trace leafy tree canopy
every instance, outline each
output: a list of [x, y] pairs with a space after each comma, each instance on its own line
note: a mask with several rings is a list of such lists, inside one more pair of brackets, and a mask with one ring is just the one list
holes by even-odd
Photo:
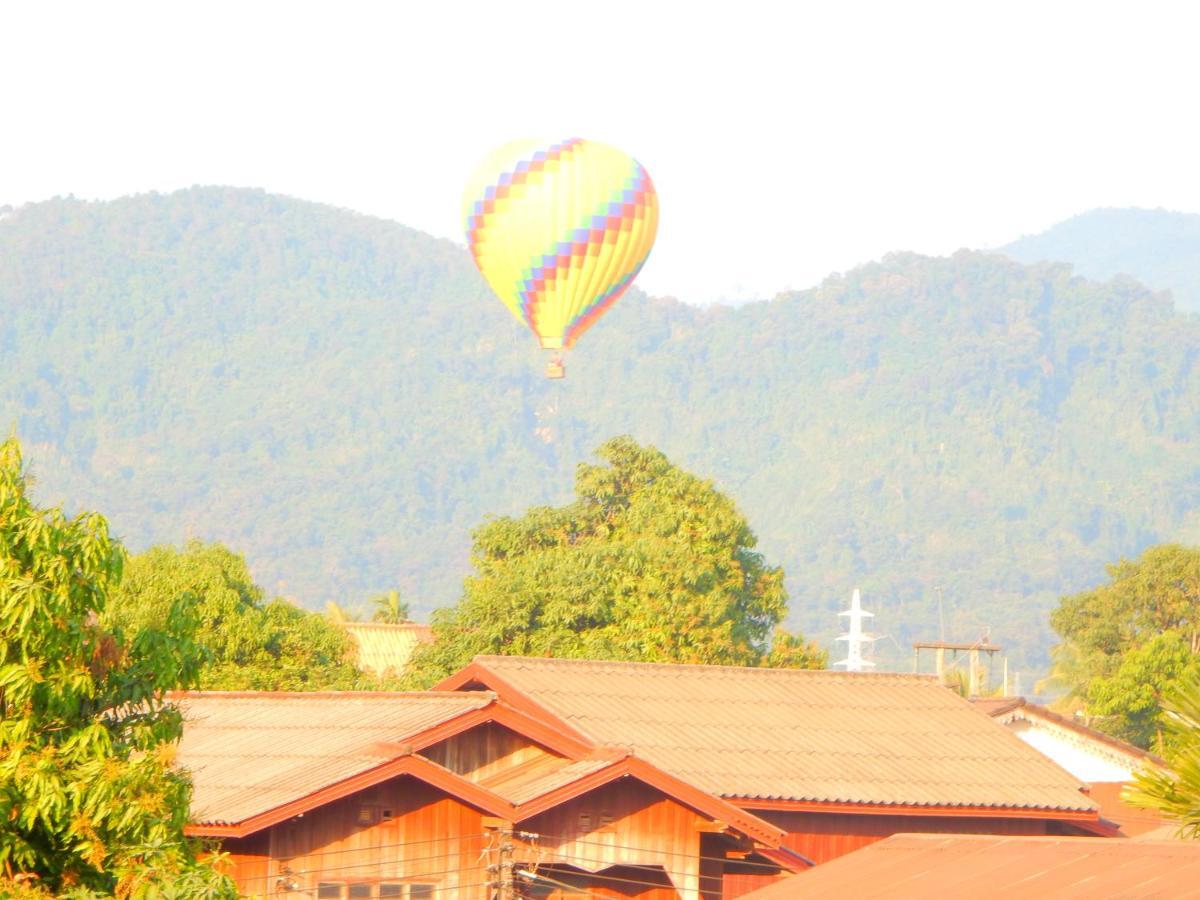
[[1163, 703], [1162, 727], [1166, 737], [1165, 744], [1169, 769], [1146, 766], [1136, 773], [1133, 785], [1127, 791], [1127, 798], [1135, 805], [1156, 810], [1179, 823], [1182, 836], [1194, 839], [1200, 838], [1200, 680], [1195, 673], [1175, 684]]
[[1064, 640], [1055, 652], [1059, 684], [1080, 701], [1097, 727], [1144, 747], [1159, 743], [1163, 698], [1182, 681], [1200, 674], [1200, 548], [1169, 544], [1149, 548], [1137, 560], [1123, 560], [1108, 567], [1109, 583], [1063, 599], [1050, 617], [1053, 627]]
[[350, 662], [353, 646], [344, 631], [324, 616], [304, 611], [281, 598], [264, 603], [263, 592], [254, 582], [242, 557], [221, 545], [192, 541], [181, 549], [161, 545], [133, 557], [105, 615], [107, 621], [135, 635], [162, 622], [167, 611], [180, 604], [188, 615], [179, 634], [201, 646], [207, 659], [200, 673], [199, 686], [205, 689], [315, 690], [355, 688], [361, 676]]
[[[705, 481], [678, 468], [659, 451], [619, 436], [598, 448], [605, 465], [579, 465], [574, 502], [561, 508], [535, 507], [519, 519], [501, 518], [488, 522], [474, 534], [475, 576], [468, 578], [460, 605], [434, 614], [434, 644], [418, 652], [412, 669], [427, 683], [454, 672], [479, 653], [756, 665], [762, 663], [772, 629], [781, 621], [786, 604], [782, 570], [765, 564], [746, 520], [730, 500]], [[807, 655], [782, 652], [778, 659], [811, 664], [825, 661], [811, 647]], [[804, 643], [790, 637], [784, 642], [791, 651]]]
[[[891, 642], [875, 651], [904, 666], [901, 645], [937, 634], [943, 610], [947, 637], [969, 641], [989, 632], [1023, 674], [1042, 664], [1053, 638], [1046, 617], [1060, 596], [1087, 582], [1106, 562], [1164, 541], [1200, 542], [1200, 488], [1194, 456], [1200, 433], [1200, 317], [1177, 315], [1169, 300], [1128, 279], [1088, 282], [1063, 263], [1023, 265], [994, 254], [962, 252], [946, 259], [895, 254], [769, 301], [701, 308], [630, 291], [574, 353], [566, 381], [546, 382], [530, 334], [495, 301], [463, 248], [379, 219], [257, 191], [200, 188], [99, 202], [62, 199], [19, 207], [0, 219], [0, 407], [38, 452], [39, 491], [102, 510], [136, 548], [182, 541], [185, 527], [243, 550], [263, 584], [278, 584], [308, 607], [400, 586], [419, 615], [454, 601], [470, 568], [470, 532], [488, 511], [517, 516], [529, 506], [564, 504], [576, 463], [608, 436], [629, 432], [727, 491], [754, 524], [761, 552], [787, 570], [791, 626], [830, 643], [852, 585], [862, 587]], [[1200, 253], [1158, 240], [1151, 244], [1197, 272]]]
[[109, 596], [121, 577], [125, 556], [101, 515], [87, 512], [69, 520], [58, 509], [39, 509], [29, 500], [19, 446], [11, 439], [0, 447], [0, 823], [0, 895], [42, 888], [57, 895], [141, 897], [234, 896], [232, 884], [197, 861], [183, 834], [190, 796], [190, 781], [171, 767], [173, 745], [182, 732], [179, 714], [164, 703], [163, 691], [192, 684], [198, 670], [198, 649], [187, 641], [186, 608], [170, 603], [159, 612], [162, 628], [144, 627], [131, 637], [101, 624]]

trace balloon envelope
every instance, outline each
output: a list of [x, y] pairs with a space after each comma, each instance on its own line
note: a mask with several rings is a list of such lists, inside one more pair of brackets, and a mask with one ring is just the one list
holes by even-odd
[[485, 279], [511, 312], [537, 335], [544, 348], [570, 347], [629, 287], [649, 255], [658, 227], [658, 199], [646, 169], [621, 151], [594, 141], [571, 139], [557, 143], [518, 140], [490, 154], [472, 175], [464, 194], [463, 209], [468, 247]]

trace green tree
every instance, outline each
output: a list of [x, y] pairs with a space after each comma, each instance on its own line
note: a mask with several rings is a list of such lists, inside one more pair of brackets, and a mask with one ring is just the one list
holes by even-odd
[[573, 503], [560, 508], [535, 507], [518, 519], [499, 517], [475, 531], [473, 561], [477, 574], [467, 579], [460, 604], [434, 614], [434, 642], [417, 653], [412, 669], [425, 684], [455, 671], [479, 653], [523, 654], [608, 659], [756, 665], [763, 661], [771, 633], [787, 606], [781, 569], [765, 565], [748, 524], [730, 500], [705, 481], [674, 466], [660, 451], [619, 436], [597, 450], [606, 465], [579, 465]]
[[409, 604], [401, 598], [398, 590], [391, 590], [372, 598], [371, 602], [374, 609], [372, 621], [381, 623], [394, 624], [401, 624], [410, 621], [410, 613]]
[[1193, 675], [1177, 683], [1170, 694], [1163, 702], [1162, 728], [1166, 735], [1165, 746], [1168, 769], [1146, 765], [1136, 773], [1133, 784], [1126, 790], [1126, 798], [1135, 805], [1156, 810], [1178, 822], [1182, 836], [1193, 839], [1200, 838], [1200, 680]]
[[1064, 640], [1055, 651], [1055, 683], [1083, 702], [1085, 714], [1101, 729], [1142, 746], [1151, 746], [1160, 734], [1162, 699], [1181, 680], [1189, 677], [1200, 668], [1200, 548], [1169, 544], [1148, 548], [1137, 560], [1123, 560], [1108, 567], [1109, 583], [1063, 599], [1051, 616], [1051, 624]]
[[163, 700], [165, 690], [191, 685], [198, 673], [199, 651], [186, 638], [186, 608], [175, 603], [162, 609], [163, 629], [145, 628], [131, 638], [101, 624], [109, 596], [121, 577], [126, 555], [101, 516], [87, 512], [69, 520], [59, 509], [39, 509], [29, 500], [19, 445], [11, 439], [0, 447], [0, 823], [0, 893], [16, 892], [16, 885], [35, 885], [58, 895], [103, 893], [126, 897], [177, 896], [175, 884], [190, 883], [197, 897], [233, 896], [232, 883], [196, 862], [195, 849], [183, 836], [191, 790], [187, 776], [171, 767], [173, 745], [181, 733], [181, 716]]
[[802, 634], [790, 632], [782, 627], [777, 627], [773, 635], [769, 652], [763, 659], [762, 665], [772, 668], [822, 669], [828, 666], [828, 651], [813, 642], [806, 640]]
[[353, 648], [345, 632], [320, 614], [305, 611], [282, 599], [264, 602], [262, 591], [254, 582], [242, 557], [221, 545], [192, 541], [182, 549], [159, 545], [131, 559], [126, 576], [105, 614], [106, 620], [134, 635], [162, 621], [165, 612], [180, 604], [189, 612], [178, 633], [202, 647], [207, 656], [198, 683], [204, 689], [310, 690], [332, 688], [350, 689], [362, 679], [351, 663]]

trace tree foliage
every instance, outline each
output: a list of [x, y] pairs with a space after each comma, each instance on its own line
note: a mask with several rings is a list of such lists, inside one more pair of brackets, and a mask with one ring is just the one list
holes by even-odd
[[1179, 823], [1182, 836], [1194, 839], [1200, 838], [1200, 679], [1194, 674], [1174, 684], [1163, 704], [1162, 727], [1166, 735], [1168, 769], [1145, 765], [1135, 775], [1133, 783], [1126, 793], [1127, 799], [1135, 805], [1156, 810]]
[[133, 636], [101, 624], [109, 596], [120, 580], [125, 558], [102, 516], [89, 512], [68, 519], [58, 509], [39, 509], [29, 500], [19, 446], [11, 439], [0, 447], [0, 823], [0, 869], [14, 892], [19, 883], [60, 894], [100, 892], [136, 898], [166, 896], [180, 883], [192, 884], [198, 896], [233, 896], [231, 883], [196, 862], [193, 849], [183, 837], [190, 795], [189, 779], [171, 767], [173, 744], [181, 733], [180, 715], [164, 702], [164, 690], [190, 685], [197, 677], [199, 658], [181, 623], [188, 611], [176, 603], [161, 609], [160, 628], [145, 627]]
[[243, 557], [219, 544], [191, 541], [182, 549], [166, 546], [155, 547], [132, 558], [105, 615], [106, 621], [135, 635], [162, 622], [168, 611], [181, 606], [185, 616], [175, 621], [176, 635], [198, 645], [206, 653], [198, 684], [205, 689], [305, 690], [354, 688], [362, 678], [351, 663], [353, 646], [345, 632], [323, 615], [307, 612], [280, 598], [265, 603], [262, 590], [254, 583]]
[[[434, 614], [434, 643], [418, 653], [411, 668], [427, 683], [454, 672], [479, 653], [756, 665], [763, 661], [770, 635], [783, 616], [786, 604], [782, 569], [768, 566], [754, 548], [757, 540], [734, 503], [708, 483], [671, 464], [660, 451], [619, 436], [597, 450], [605, 465], [580, 464], [573, 503], [559, 508], [537, 507], [517, 519], [499, 517], [475, 532], [473, 563], [477, 573], [468, 579], [459, 606]], [[793, 662], [813, 663], [818, 659], [791, 654]]]
[[1122, 560], [1108, 567], [1109, 581], [1093, 589], [1063, 598], [1051, 617], [1051, 624], [1064, 641], [1056, 650], [1058, 683], [1083, 704], [1084, 710], [1097, 727], [1144, 747], [1154, 744], [1161, 748], [1162, 701], [1178, 684], [1200, 674], [1200, 548], [1171, 544], [1150, 547], [1136, 560]]
[[907, 663], [897, 647], [938, 634], [937, 586], [944, 586], [946, 637], [971, 641], [988, 632], [1023, 673], [1042, 663], [1053, 637], [1046, 620], [1058, 597], [1089, 581], [1104, 563], [1165, 540], [1200, 541], [1200, 490], [1194, 452], [1200, 437], [1200, 319], [1175, 314], [1169, 300], [1127, 279], [1096, 284], [1061, 264], [1022, 265], [997, 255], [963, 252], [944, 259], [897, 253], [769, 301], [701, 308], [630, 291], [582, 342], [564, 381], [547, 383], [532, 338], [492, 297], [463, 248], [379, 219], [255, 191], [198, 188], [100, 203], [63, 199], [20, 207], [0, 219], [0, 307], [9, 312], [0, 341], [0, 406], [37, 451], [41, 489], [105, 511], [131, 546], [142, 548], [200, 533], [244, 550], [261, 582], [315, 610], [328, 598], [358, 598], [399, 586], [419, 616], [454, 601], [470, 567], [471, 531], [486, 515], [566, 503], [575, 463], [610, 435], [628, 433], [714, 481], [752, 520], [763, 552], [787, 571], [791, 626], [829, 644], [852, 585], [872, 596], [877, 626], [896, 640], [879, 646], [880, 662]]

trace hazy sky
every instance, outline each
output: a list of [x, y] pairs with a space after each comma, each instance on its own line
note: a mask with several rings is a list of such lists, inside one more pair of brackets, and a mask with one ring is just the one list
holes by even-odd
[[353, 3], [39, 3], [7, 4], [0, 14], [0, 205], [66, 194], [94, 198], [212, 183], [255, 186], [390, 218], [461, 243], [458, 215], [461, 184], [484, 152], [516, 136], [586, 136], [620, 146], [645, 164], [660, 191], [662, 215], [658, 244], [638, 283], [650, 292], [698, 302], [774, 295], [899, 248], [943, 254], [962, 246], [994, 246], [1092, 207], [1139, 205], [1200, 212], [1197, 15], [1190, 4], [1014, 2], [764, 4], [738, 0], [721, 4], [629, 2]]

